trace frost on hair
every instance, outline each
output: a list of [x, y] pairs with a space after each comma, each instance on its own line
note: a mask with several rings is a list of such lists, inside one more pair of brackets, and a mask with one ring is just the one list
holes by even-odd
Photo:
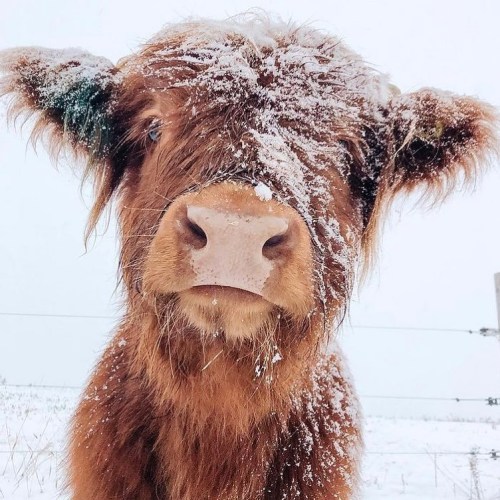
[[[337, 39], [306, 26], [271, 21], [264, 17], [243, 16], [226, 22], [198, 21], [168, 26], [148, 43], [141, 52], [121, 62], [125, 82], [140, 79], [142, 88], [159, 96], [164, 94], [181, 96], [178, 114], [185, 122], [184, 131], [196, 130], [201, 144], [193, 136], [188, 147], [178, 153], [177, 164], [203, 185], [229, 178], [241, 178], [258, 184], [262, 182], [275, 194], [277, 199], [294, 207], [307, 222], [317, 255], [316, 280], [319, 295], [324, 304], [331, 298], [341, 305], [350, 294], [357, 253], [355, 224], [360, 227], [373, 202], [365, 186], [375, 184], [380, 167], [372, 165], [380, 160], [369, 153], [368, 141], [377, 136], [384, 117], [382, 111], [389, 98], [387, 80]], [[337, 198], [347, 197], [351, 182], [360, 185], [360, 193], [345, 203], [353, 204], [350, 221], [341, 226], [339, 213], [332, 213], [334, 185], [338, 184]], [[353, 239], [347, 241], [343, 230], [349, 223]], [[203, 174], [195, 177], [196, 165], [203, 165]], [[136, 88], [130, 98], [135, 100]]]

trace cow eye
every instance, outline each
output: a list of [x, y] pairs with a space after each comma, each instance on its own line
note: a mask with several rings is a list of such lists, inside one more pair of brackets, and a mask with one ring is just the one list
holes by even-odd
[[158, 128], [154, 128], [154, 129], [149, 130], [148, 135], [149, 139], [153, 142], [158, 142], [160, 138], [160, 132]]
[[158, 142], [161, 136], [161, 128], [162, 122], [158, 119], [154, 119], [151, 123], [148, 130], [148, 138], [153, 142]]

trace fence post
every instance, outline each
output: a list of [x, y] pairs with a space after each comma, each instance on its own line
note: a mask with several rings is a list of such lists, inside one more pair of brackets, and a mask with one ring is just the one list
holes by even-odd
[[481, 335], [485, 336], [489, 336], [496, 337], [500, 340], [500, 272], [494, 274], [494, 279], [496, 299], [498, 329], [490, 328], [481, 328], [479, 331]]
[[500, 273], [496, 273], [494, 276], [495, 285], [496, 297], [497, 312], [498, 322], [498, 329], [500, 332]]

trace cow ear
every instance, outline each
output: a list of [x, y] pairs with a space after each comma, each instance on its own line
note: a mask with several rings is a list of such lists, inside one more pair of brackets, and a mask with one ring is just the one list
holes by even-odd
[[390, 126], [390, 161], [385, 177], [385, 185], [393, 194], [402, 190], [408, 191], [418, 186], [424, 189], [424, 192], [440, 197], [447, 194], [457, 183], [474, 181], [479, 170], [497, 150], [498, 115], [492, 107], [474, 98], [456, 95], [433, 89], [423, 89], [414, 93], [395, 95], [391, 100], [388, 114]]
[[34, 117], [32, 141], [43, 138], [51, 153], [56, 156], [67, 147], [78, 156], [84, 156], [87, 166], [82, 177], [92, 176], [97, 189], [95, 205], [88, 224], [93, 227], [119, 181], [109, 157], [115, 140], [113, 126], [113, 105], [119, 86], [119, 81], [115, 67], [106, 59], [94, 56], [78, 49], [55, 50], [35, 47], [4, 50], [0, 54], [0, 96], [8, 96], [10, 100], [8, 110], [10, 118]]
[[15, 117], [22, 115], [36, 115], [35, 136], [49, 133], [53, 146], [70, 144], [76, 152], [84, 152], [93, 157], [102, 158], [107, 154], [110, 146], [112, 133], [110, 121], [113, 95], [116, 82], [115, 70], [112, 63], [106, 59], [94, 56], [78, 49], [55, 50], [35, 47], [12, 49], [0, 52], [0, 72], [4, 74], [0, 81], [0, 95], [7, 95], [11, 96], [10, 113]]

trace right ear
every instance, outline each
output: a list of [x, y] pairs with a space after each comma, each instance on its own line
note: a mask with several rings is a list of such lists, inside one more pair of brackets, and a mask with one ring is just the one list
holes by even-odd
[[10, 97], [9, 114], [12, 118], [23, 116], [27, 119], [34, 115], [35, 121], [32, 136], [34, 142], [40, 137], [47, 138], [50, 152], [56, 156], [67, 145], [77, 156], [84, 156], [87, 160], [87, 167], [84, 173], [84, 178], [91, 175], [97, 187], [97, 196], [89, 224], [93, 226], [105, 205], [118, 185], [123, 172], [115, 172], [109, 160], [110, 152], [114, 145], [113, 106], [120, 84], [117, 72], [113, 64], [105, 58], [97, 57], [78, 49], [55, 50], [36, 47], [5, 50], [0, 52], [0, 95]]

